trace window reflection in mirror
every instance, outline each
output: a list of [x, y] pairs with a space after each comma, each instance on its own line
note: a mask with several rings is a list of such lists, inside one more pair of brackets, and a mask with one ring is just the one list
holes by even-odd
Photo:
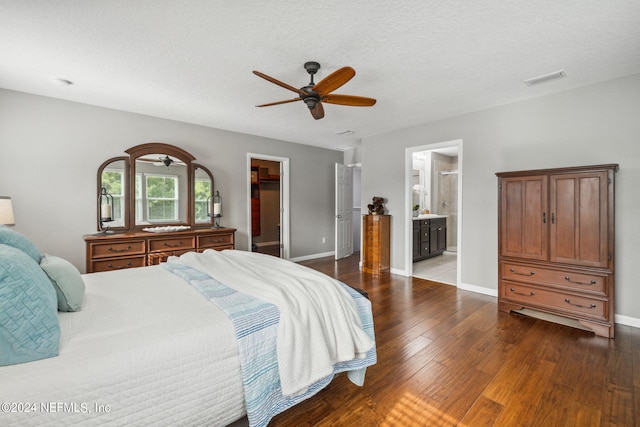
[[188, 168], [185, 163], [177, 158], [162, 154], [149, 154], [136, 159], [135, 166], [135, 224], [139, 225], [163, 223], [187, 223]]
[[104, 187], [111, 196], [113, 196], [113, 205], [112, 209], [113, 221], [109, 223], [110, 227], [125, 227], [125, 201], [126, 179], [125, 160], [117, 160], [106, 165], [102, 171], [101, 176], [101, 187]]
[[200, 166], [195, 166], [194, 171], [194, 219], [196, 223], [205, 223], [210, 222], [209, 212], [207, 204], [212, 192], [212, 183], [209, 174]]

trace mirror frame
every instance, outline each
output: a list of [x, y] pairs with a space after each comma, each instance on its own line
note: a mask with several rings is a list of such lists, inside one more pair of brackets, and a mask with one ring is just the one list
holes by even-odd
[[[129, 230], [130, 225], [128, 208], [130, 195], [129, 196], [130, 187], [129, 182], [130, 178], [129, 169], [129, 157], [125, 156], [118, 157], [114, 157], [107, 160], [100, 165], [97, 172], [97, 181], [96, 198], [99, 195], [102, 187], [102, 175], [105, 169], [112, 163], [118, 161], [124, 161], [124, 166], [123, 171], [125, 175], [124, 198], [123, 202], [125, 206], [123, 215], [124, 225], [116, 227], [110, 227], [111, 230], [118, 231], [124, 231]], [[96, 227], [100, 232], [100, 213], [98, 208], [96, 212]]]
[[213, 218], [209, 217], [208, 222], [196, 222], [195, 214], [195, 182], [196, 170], [200, 170], [206, 173], [209, 178], [211, 183], [210, 188], [211, 192], [209, 196], [212, 198], [214, 194], [214, 182], [213, 175], [209, 169], [202, 165], [197, 163], [192, 163], [193, 171], [190, 176], [192, 183], [192, 189], [191, 193], [192, 201], [190, 205], [193, 211], [190, 217], [190, 220], [193, 226], [197, 227], [200, 226], [209, 226], [213, 225]]
[[[214, 182], [213, 175], [210, 170], [200, 164], [194, 163], [195, 157], [188, 152], [178, 147], [168, 144], [156, 142], [152, 142], [134, 146], [124, 151], [130, 156], [113, 157], [102, 163], [98, 169], [96, 195], [100, 193], [103, 171], [111, 162], [123, 160], [126, 174], [124, 217], [124, 227], [111, 227], [115, 231], [138, 231], [150, 225], [146, 224], [136, 225], [135, 220], [135, 187], [136, 161], [139, 157], [151, 154], [159, 154], [166, 155], [176, 158], [185, 163], [188, 177], [186, 197], [187, 201], [186, 221], [178, 224], [191, 226], [192, 228], [209, 227], [214, 223], [211, 218], [206, 222], [195, 222], [195, 170], [199, 169], [205, 172], [211, 180], [211, 198], [214, 193]], [[154, 223], [153, 226], [176, 225], [176, 223]], [[96, 212], [97, 225], [99, 231], [100, 213]]]

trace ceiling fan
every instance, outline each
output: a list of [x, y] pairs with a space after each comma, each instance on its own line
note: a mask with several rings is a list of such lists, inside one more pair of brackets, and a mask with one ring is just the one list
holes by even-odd
[[308, 107], [313, 117], [317, 120], [324, 117], [323, 103], [351, 106], [372, 106], [376, 103], [376, 99], [364, 97], [331, 93], [352, 79], [356, 74], [354, 69], [348, 66], [338, 69], [315, 84], [313, 78], [320, 68], [320, 63], [311, 61], [305, 63], [304, 67], [312, 79], [308, 85], [298, 89], [260, 72], [253, 70], [254, 74], [264, 79], [291, 91], [296, 92], [299, 96], [293, 99], [275, 102], [259, 105], [256, 107], [264, 107], [294, 102], [302, 100]]

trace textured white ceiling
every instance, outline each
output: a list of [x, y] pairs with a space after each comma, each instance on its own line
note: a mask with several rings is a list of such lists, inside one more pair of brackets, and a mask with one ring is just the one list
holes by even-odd
[[[310, 2], [287, 0], [186, 0], [0, 0], [0, 87], [15, 90], [300, 143], [340, 149], [358, 145], [361, 138], [529, 98], [640, 72], [640, 0], [537, 0], [519, 1], [335, 0]], [[295, 98], [295, 94], [251, 74], [254, 69], [299, 88], [310, 81], [302, 65], [311, 60], [322, 63], [316, 81], [344, 65], [352, 66], [358, 75], [335, 92], [377, 98], [374, 107], [349, 107], [325, 104], [325, 119], [314, 121], [302, 102], [256, 109], [257, 104]], [[522, 80], [564, 69], [568, 77], [530, 88]], [[74, 85], [60, 88], [49, 81], [53, 77], [72, 80]], [[355, 133], [346, 137], [335, 134], [348, 129]]]

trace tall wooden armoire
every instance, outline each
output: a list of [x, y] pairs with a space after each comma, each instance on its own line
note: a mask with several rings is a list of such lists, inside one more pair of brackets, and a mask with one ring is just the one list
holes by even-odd
[[526, 308], [571, 318], [594, 331], [597, 335], [614, 338], [614, 177], [618, 164], [498, 173], [499, 199], [498, 219], [499, 277], [498, 295], [499, 309], [506, 312]]
[[362, 271], [378, 275], [390, 269], [390, 215], [363, 215], [363, 243], [362, 247], [363, 253], [363, 258]]

